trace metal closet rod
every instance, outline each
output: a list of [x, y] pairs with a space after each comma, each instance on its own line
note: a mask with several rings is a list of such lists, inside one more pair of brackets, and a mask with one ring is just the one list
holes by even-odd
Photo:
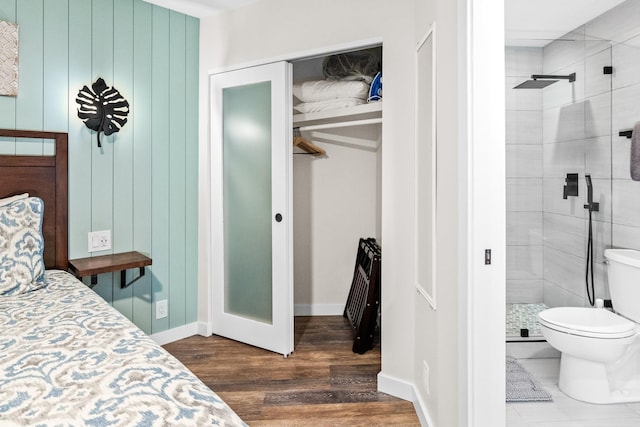
[[323, 124], [295, 127], [301, 131], [308, 131], [325, 129], [347, 127], [358, 126], [362, 125], [375, 124], [382, 123], [382, 118], [377, 118], [373, 119], [368, 119], [340, 122]]

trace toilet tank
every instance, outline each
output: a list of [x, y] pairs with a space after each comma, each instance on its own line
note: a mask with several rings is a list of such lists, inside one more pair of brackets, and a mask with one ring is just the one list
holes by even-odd
[[607, 274], [611, 299], [614, 310], [618, 313], [636, 322], [640, 322], [640, 251], [629, 249], [606, 249], [604, 255], [608, 262]]

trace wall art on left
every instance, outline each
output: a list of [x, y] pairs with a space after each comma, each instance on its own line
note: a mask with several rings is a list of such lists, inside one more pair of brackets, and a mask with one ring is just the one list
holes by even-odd
[[0, 95], [7, 96], [17, 96], [18, 92], [18, 24], [0, 20]]

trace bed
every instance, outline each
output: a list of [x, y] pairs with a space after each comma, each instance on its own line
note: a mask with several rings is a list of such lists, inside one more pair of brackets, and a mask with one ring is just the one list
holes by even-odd
[[[90, 289], [66, 271], [68, 259], [67, 238], [67, 137], [66, 133], [0, 130], [0, 137], [39, 138], [55, 141], [55, 156], [26, 156], [0, 155], [0, 205], [0, 247], [0, 425], [146, 426], [165, 425], [198, 426], [212, 425], [233, 426], [245, 424], [221, 399], [179, 362]], [[24, 192], [29, 194], [9, 199]]]

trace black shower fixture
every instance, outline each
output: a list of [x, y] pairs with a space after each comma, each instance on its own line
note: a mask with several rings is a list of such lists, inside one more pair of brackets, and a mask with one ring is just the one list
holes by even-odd
[[528, 80], [514, 87], [513, 89], [541, 89], [546, 87], [562, 79], [567, 79], [570, 83], [576, 81], [576, 73], [572, 73], [568, 75], [539, 75], [535, 74], [531, 76], [531, 80]]

